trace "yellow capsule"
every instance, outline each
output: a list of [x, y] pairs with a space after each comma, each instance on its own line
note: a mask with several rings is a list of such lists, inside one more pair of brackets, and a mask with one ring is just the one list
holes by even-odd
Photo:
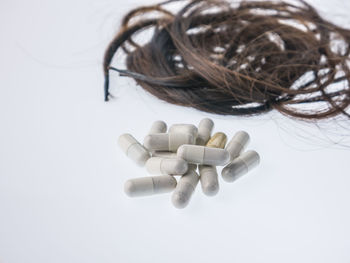
[[227, 140], [227, 136], [223, 133], [222, 132], [218, 132], [214, 134], [207, 143], [206, 145], [207, 147], [220, 148], [224, 149]]

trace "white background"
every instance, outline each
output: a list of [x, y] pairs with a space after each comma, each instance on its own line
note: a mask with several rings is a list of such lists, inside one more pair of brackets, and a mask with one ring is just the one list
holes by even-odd
[[[130, 9], [148, 1], [92, 0], [78, 1], [0, 0], [0, 237], [0, 263], [95, 262], [230, 262], [248, 263], [263, 262], [318, 262], [350, 262], [350, 193], [349, 150], [335, 145], [327, 136], [336, 128], [336, 123], [329, 123], [326, 129], [319, 130], [316, 126], [293, 122], [276, 113], [252, 118], [221, 117], [167, 104], [148, 95], [132, 81], [113, 74], [112, 85], [117, 98], [108, 103], [103, 103], [103, 89], [102, 58], [105, 47], [118, 28], [121, 17]], [[137, 167], [121, 153], [116, 144], [119, 134], [129, 132], [142, 141], [152, 122], [158, 119], [171, 123], [198, 123], [202, 117], [210, 117], [215, 121], [216, 131], [224, 131], [230, 136], [242, 128], [251, 134], [250, 149], [258, 150], [262, 159], [259, 167], [234, 184], [221, 182], [221, 189], [217, 196], [211, 198], [203, 195], [200, 188], [197, 189], [189, 206], [181, 211], [172, 207], [169, 194], [137, 199], [128, 198], [123, 191], [124, 181], [133, 177], [146, 176], [145, 170]], [[312, 1], [322, 14], [349, 28], [349, 1]]]

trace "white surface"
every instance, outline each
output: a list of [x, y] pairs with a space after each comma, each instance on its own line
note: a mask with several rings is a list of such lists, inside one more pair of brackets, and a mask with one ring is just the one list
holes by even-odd
[[[116, 76], [111, 79], [118, 98], [108, 103], [103, 102], [103, 81], [101, 65], [103, 51], [117, 28], [121, 17], [128, 9], [150, 1], [82, 0], [73, 1], [1, 0], [0, 5], [0, 121], [0, 263], [97, 262], [170, 262], [233, 262], [246, 263], [269, 262], [287, 263], [332, 262], [343, 263], [350, 261], [350, 193], [349, 150], [336, 148], [316, 127], [303, 124], [298, 126], [276, 113], [248, 119], [216, 116], [166, 104], [148, 95], [131, 81]], [[261, 156], [260, 166], [233, 184], [224, 183], [220, 177], [220, 191], [216, 197], [206, 197], [198, 186], [188, 207], [180, 211], [172, 207], [169, 194], [132, 200], [123, 193], [123, 184], [128, 178], [146, 176], [144, 168], [137, 167], [117, 147], [117, 137], [128, 131], [141, 141], [148, 131], [153, 121], [160, 119], [165, 120], [169, 126], [174, 123], [198, 123], [201, 118], [209, 116], [215, 120], [215, 131], [224, 131], [230, 138], [236, 131], [244, 129], [251, 135], [250, 149], [257, 150]], [[336, 20], [349, 28], [349, 1], [312, 1], [329, 17], [337, 15]]]

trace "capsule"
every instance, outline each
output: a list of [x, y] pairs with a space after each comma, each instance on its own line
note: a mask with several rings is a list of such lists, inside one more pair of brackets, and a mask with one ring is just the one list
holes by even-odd
[[150, 176], [132, 179], [125, 182], [124, 186], [124, 190], [126, 194], [130, 197], [149, 196], [149, 195], [165, 193], [171, 192], [176, 187], [177, 183], [176, 179], [172, 176], [168, 175], [158, 176], [150, 177]]
[[213, 196], [217, 194], [219, 190], [218, 174], [215, 166], [205, 165], [200, 165], [198, 166], [199, 170], [201, 187], [204, 194], [208, 196]]
[[227, 137], [224, 133], [220, 132], [218, 132], [214, 134], [207, 143], [206, 145], [207, 147], [220, 148], [225, 148], [226, 140], [227, 142]]
[[193, 137], [191, 134], [179, 133], [159, 133], [157, 134], [151, 134], [145, 137], [144, 141], [144, 145], [147, 149], [157, 151], [165, 151], [176, 152], [176, 151], [180, 145], [185, 144], [189, 144], [193, 143]]
[[164, 121], [158, 120], [159, 121], [155, 121], [152, 125], [150, 129], [148, 134], [163, 133], [165, 133], [167, 129], [167, 125]]
[[[198, 131], [197, 127], [195, 125], [191, 124], [173, 124], [169, 129], [169, 133], [188, 133], [192, 135], [195, 141], [196, 136], [197, 138]], [[196, 142], [193, 142], [193, 143], [194, 144]]]
[[118, 139], [118, 144], [125, 154], [137, 164], [142, 167], [150, 157], [150, 154], [147, 149], [140, 144], [132, 135], [128, 134], [122, 134]]
[[230, 161], [231, 161], [240, 155], [240, 154], [244, 149], [249, 142], [250, 138], [248, 133], [244, 131], [238, 131], [233, 137], [228, 144], [227, 143], [226, 149], [230, 154]]
[[193, 193], [194, 192], [199, 180], [199, 177], [195, 170], [191, 165], [186, 174], [183, 175], [180, 179], [172, 195], [172, 201], [173, 205], [177, 208], [183, 208], [187, 206], [190, 200]]
[[230, 157], [228, 151], [224, 149], [214, 148], [204, 146], [196, 145], [186, 145], [186, 144], [179, 147], [177, 153], [177, 157], [181, 158], [190, 163], [202, 164], [207, 165], [213, 165], [215, 166], [220, 165], [224, 165], [228, 162]]
[[152, 157], [156, 157], [169, 158], [177, 158], [177, 156], [176, 152], [160, 151], [155, 151], [153, 152], [152, 153]]
[[182, 175], [187, 172], [188, 166], [187, 162], [182, 159], [174, 159], [155, 157], [151, 157], [146, 163], [146, 167], [147, 171], [151, 174], [160, 175]]
[[232, 182], [248, 172], [259, 164], [260, 160], [259, 154], [257, 152], [253, 151], [249, 151], [245, 152], [238, 157], [234, 159], [231, 163], [224, 167], [221, 174], [223, 179], [227, 182]]
[[[199, 170], [200, 180], [202, 190], [205, 195], [209, 196], [213, 196], [217, 194], [219, 190], [219, 186], [217, 170], [215, 166], [207, 165], [200, 165], [198, 166]], [[207, 143], [206, 145], [207, 147], [220, 148], [224, 148], [227, 140], [227, 136], [223, 133], [222, 132], [218, 132], [213, 135]]]
[[214, 123], [212, 120], [208, 118], [205, 118], [201, 120], [198, 126], [198, 134], [196, 140], [196, 144], [199, 145], [206, 145], [211, 135], [212, 131], [214, 127]]

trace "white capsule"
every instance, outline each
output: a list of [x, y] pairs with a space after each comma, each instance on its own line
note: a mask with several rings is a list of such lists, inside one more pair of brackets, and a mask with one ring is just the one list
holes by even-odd
[[160, 175], [182, 175], [187, 172], [188, 166], [187, 162], [182, 159], [174, 159], [155, 157], [151, 157], [146, 163], [146, 167], [147, 171], [151, 174]]
[[231, 161], [241, 154], [240, 153], [245, 149], [245, 148], [249, 142], [250, 138], [248, 133], [244, 131], [240, 131], [236, 133], [227, 145], [225, 149], [230, 153], [230, 161]]
[[221, 174], [223, 179], [227, 182], [232, 182], [248, 172], [259, 164], [260, 160], [259, 154], [257, 152], [253, 151], [249, 150], [251, 151], [244, 152], [243, 154], [236, 158], [229, 164], [225, 167], [223, 169]]
[[194, 139], [197, 137], [198, 131], [197, 127], [195, 125], [191, 124], [173, 124], [169, 129], [169, 133], [188, 133], [192, 135]]
[[[218, 174], [215, 166], [207, 165], [199, 165], [198, 167], [199, 169], [200, 181], [203, 193], [208, 196], [212, 196], [216, 195], [219, 189]], [[206, 144], [206, 147], [223, 148], [224, 148], [227, 138], [225, 134], [221, 132], [217, 132], [212, 136]]]
[[193, 193], [194, 192], [199, 180], [199, 176], [198, 175], [193, 168], [194, 167], [190, 167], [186, 174], [183, 175], [180, 179], [172, 195], [172, 201], [173, 205], [177, 208], [183, 208], [187, 206], [190, 200]]
[[198, 133], [196, 141], [197, 146], [198, 145], [206, 145], [211, 135], [212, 131], [214, 127], [214, 123], [211, 119], [207, 118], [201, 120], [198, 126]]
[[169, 158], [177, 158], [177, 156], [176, 152], [160, 151], [155, 151], [153, 152], [152, 153], [152, 157], [156, 157]]
[[144, 148], [132, 135], [128, 134], [122, 134], [118, 139], [118, 144], [123, 151], [126, 155], [140, 166], [143, 166], [148, 159], [150, 158], [150, 154], [147, 149]]
[[163, 133], [165, 133], [167, 129], [167, 126], [165, 122], [160, 120], [156, 121], [152, 124], [152, 125], [150, 129], [148, 134]]
[[209, 165], [213, 165], [215, 166], [220, 165], [225, 165], [229, 160], [229, 153], [225, 149], [206, 147], [207, 146], [193, 145], [186, 145], [186, 144], [179, 147], [177, 153], [177, 157], [181, 158], [190, 163], [202, 164]]
[[193, 143], [193, 137], [191, 134], [175, 133], [159, 133], [157, 134], [151, 134], [145, 137], [144, 141], [144, 145], [147, 149], [157, 151], [165, 151], [176, 152], [176, 151], [180, 145], [185, 144], [189, 144]]
[[171, 192], [176, 187], [177, 183], [176, 179], [172, 176], [168, 175], [161, 175], [163, 176], [145, 177], [131, 179], [125, 182], [124, 186], [124, 190], [126, 194], [130, 197], [148, 196], [149, 195], [165, 193]]
[[199, 168], [200, 180], [203, 193], [208, 196], [212, 196], [216, 195], [219, 189], [218, 174], [215, 166], [203, 165], [199, 165], [198, 168]]

